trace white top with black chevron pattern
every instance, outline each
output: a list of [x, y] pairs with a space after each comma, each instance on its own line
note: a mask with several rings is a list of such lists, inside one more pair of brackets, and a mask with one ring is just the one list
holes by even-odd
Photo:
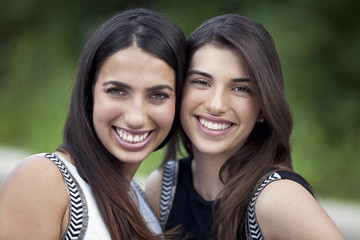
[[[102, 240], [111, 239], [110, 236], [102, 219], [94, 198], [91, 192], [90, 186], [82, 179], [78, 173], [76, 168], [70, 163], [63, 158], [59, 156], [73, 176], [78, 182], [83, 190], [87, 202], [88, 208], [88, 224], [86, 233], [84, 239], [100, 239]], [[134, 185], [136, 184], [132, 182], [131, 186], [136, 194], [137, 203], [140, 211], [145, 221], [154, 234], [158, 234], [162, 232], [160, 225], [155, 216], [152, 212], [150, 208], [139, 189]]]
[[73, 176], [77, 181], [80, 185], [86, 198], [88, 209], [88, 224], [84, 239], [89, 240], [96, 239], [107, 240], [111, 239], [106, 227], [103, 221], [97, 206], [89, 185], [82, 179], [78, 173], [76, 168], [70, 163], [60, 156], [58, 156], [66, 166]]

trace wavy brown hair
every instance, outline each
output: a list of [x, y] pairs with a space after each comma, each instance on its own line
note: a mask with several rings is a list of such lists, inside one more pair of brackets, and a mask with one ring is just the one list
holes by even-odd
[[[90, 185], [99, 210], [112, 239], [128, 240], [133, 239], [158, 239], [150, 231], [128, 193], [129, 181], [120, 174], [122, 166], [121, 159], [117, 159], [107, 151], [95, 133], [92, 121], [93, 99], [93, 89], [97, 74], [102, 65], [111, 55], [120, 50], [135, 45], [145, 51], [163, 60], [174, 70], [176, 77], [176, 95], [179, 99], [182, 90], [184, 69], [185, 69], [185, 54], [186, 40], [181, 30], [163, 15], [147, 9], [132, 9], [114, 15], [97, 29], [86, 44], [81, 57], [71, 99], [70, 107], [63, 133], [63, 143], [58, 150], [69, 152], [81, 177]], [[171, 132], [167, 138], [159, 147], [163, 146], [172, 135]], [[177, 110], [179, 104], [175, 103]]]
[[[240, 239], [239, 232], [244, 226], [247, 208], [259, 180], [273, 168], [281, 168], [292, 172], [290, 137], [293, 125], [292, 116], [285, 96], [283, 79], [280, 61], [271, 36], [261, 24], [248, 18], [234, 14], [227, 14], [210, 19], [205, 22], [194, 31], [187, 40], [187, 64], [189, 65], [193, 54], [200, 48], [206, 45], [211, 45], [221, 48], [229, 49], [242, 58], [246, 69], [257, 93], [265, 121], [257, 123], [245, 143], [222, 167], [219, 174], [220, 180], [224, 183], [224, 187], [215, 203], [220, 200], [220, 208], [215, 212], [213, 230], [217, 232], [218, 239]], [[189, 156], [193, 158], [192, 143], [180, 127], [180, 135], [184, 148]], [[168, 145], [167, 154], [162, 165], [167, 161], [174, 158], [179, 149], [177, 140]]]

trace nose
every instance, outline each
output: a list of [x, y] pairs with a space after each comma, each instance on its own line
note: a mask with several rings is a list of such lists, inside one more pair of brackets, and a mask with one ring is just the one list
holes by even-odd
[[227, 107], [226, 100], [228, 96], [224, 92], [222, 89], [219, 88], [214, 90], [212, 94], [208, 96], [206, 103], [206, 107], [209, 113], [216, 116], [216, 115], [220, 115], [224, 113], [227, 109]]
[[140, 98], [136, 98], [131, 101], [131, 103], [128, 107], [124, 118], [125, 122], [129, 128], [134, 129], [140, 129], [144, 127], [147, 121], [148, 116], [147, 113], [146, 105], [142, 99]]

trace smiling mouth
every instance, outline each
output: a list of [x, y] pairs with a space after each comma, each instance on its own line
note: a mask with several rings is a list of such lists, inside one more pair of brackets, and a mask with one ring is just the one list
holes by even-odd
[[208, 129], [218, 131], [225, 130], [229, 128], [233, 125], [232, 123], [228, 123], [212, 122], [204, 119], [200, 117], [198, 117], [198, 119], [201, 125]]
[[116, 127], [116, 131], [120, 138], [124, 141], [130, 143], [140, 143], [146, 140], [149, 135], [150, 135], [151, 131], [140, 134], [133, 134], [125, 131], [121, 129], [117, 129]]

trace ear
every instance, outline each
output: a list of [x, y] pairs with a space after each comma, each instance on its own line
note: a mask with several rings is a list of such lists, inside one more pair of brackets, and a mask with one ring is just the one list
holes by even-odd
[[263, 123], [265, 120], [264, 113], [263, 115], [262, 111], [260, 111], [257, 118], [256, 122]]

